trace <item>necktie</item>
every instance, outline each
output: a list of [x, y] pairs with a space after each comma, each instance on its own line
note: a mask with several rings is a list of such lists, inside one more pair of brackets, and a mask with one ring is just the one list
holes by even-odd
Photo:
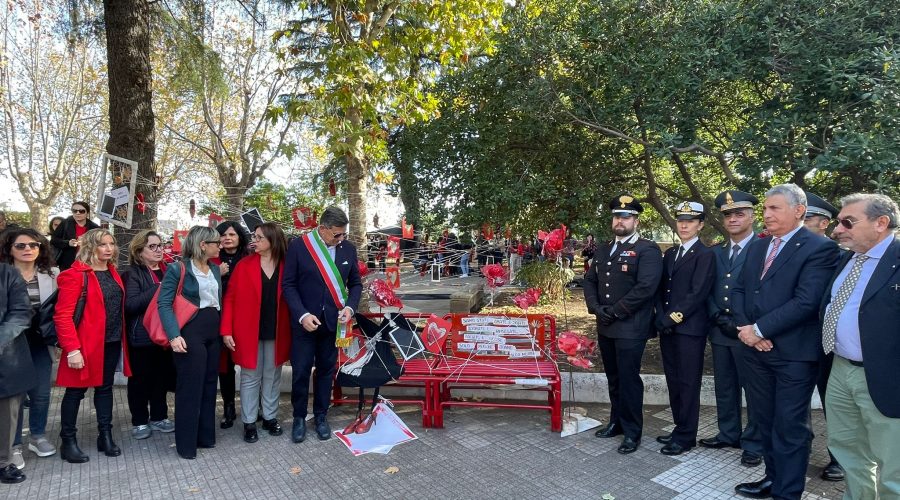
[[734, 244], [732, 248], [732, 253], [730, 259], [730, 266], [731, 268], [734, 264], [736, 259], [741, 249], [741, 248], [739, 244]]
[[770, 252], [765, 261], [764, 266], [760, 279], [763, 278], [775, 259], [777, 255], [779, 247], [782, 241], [781, 238], [774, 238], [772, 248]]
[[676, 263], [683, 257], [684, 251], [684, 246], [680, 246], [674, 261]]
[[861, 274], [863, 264], [870, 256], [863, 254], [858, 254], [853, 266], [837, 292], [833, 298], [830, 307], [825, 315], [823, 327], [823, 339], [822, 339], [824, 351], [827, 354], [834, 350], [836, 337], [837, 322], [855, 287]]

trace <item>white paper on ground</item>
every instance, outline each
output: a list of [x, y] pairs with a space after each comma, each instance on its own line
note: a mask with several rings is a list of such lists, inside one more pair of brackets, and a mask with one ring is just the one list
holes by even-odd
[[600, 426], [601, 422], [586, 416], [586, 409], [579, 407], [571, 407], [563, 410], [563, 427], [561, 433], [561, 437], [565, 437], [579, 433]]
[[344, 435], [342, 431], [334, 432], [335, 436], [356, 456], [371, 453], [387, 454], [396, 445], [409, 441], [417, 439], [417, 437], [393, 411], [385, 403], [379, 403], [373, 411], [377, 416], [375, 423], [365, 434], [352, 434]]

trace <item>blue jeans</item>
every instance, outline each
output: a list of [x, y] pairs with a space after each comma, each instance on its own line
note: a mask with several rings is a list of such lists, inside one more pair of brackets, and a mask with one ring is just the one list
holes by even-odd
[[469, 255], [468, 253], [464, 253], [461, 258], [460, 263], [461, 273], [465, 275], [469, 275]]
[[[29, 414], [29, 428], [31, 436], [41, 436], [45, 434], [50, 400], [52, 359], [48, 347], [43, 345], [36, 345], [29, 343], [32, 359], [36, 374], [36, 385], [26, 393], [30, 401]], [[20, 445], [22, 441], [23, 419], [24, 406], [20, 406], [17, 429], [15, 434], [14, 445]]]

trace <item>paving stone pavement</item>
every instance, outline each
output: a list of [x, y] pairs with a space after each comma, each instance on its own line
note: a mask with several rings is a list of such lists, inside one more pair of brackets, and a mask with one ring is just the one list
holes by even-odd
[[[396, 447], [388, 454], [355, 457], [335, 438], [320, 443], [313, 434], [302, 444], [292, 444], [289, 437], [291, 408], [288, 394], [282, 394], [279, 416], [287, 432], [276, 438], [261, 430], [259, 443], [244, 444], [240, 422], [228, 430], [218, 429], [216, 449], [200, 450], [196, 460], [180, 460], [174, 449], [174, 434], [154, 433], [148, 440], [133, 440], [124, 387], [115, 388], [114, 434], [124, 454], [113, 459], [96, 452], [96, 422], [90, 397], [83, 400], [79, 422], [79, 443], [92, 459], [86, 465], [67, 464], [57, 455], [42, 459], [25, 450], [27, 481], [17, 485], [0, 485], [0, 498], [37, 500], [65, 498], [106, 499], [267, 499], [288, 497], [311, 498], [449, 498], [600, 498], [607, 493], [616, 499], [696, 499], [733, 498], [732, 489], [737, 482], [761, 479], [762, 469], [739, 466], [740, 451], [695, 449], [677, 458], [662, 456], [654, 437], [672, 428], [669, 409], [659, 406], [646, 407], [643, 445], [637, 452], [625, 457], [615, 451], [620, 439], [596, 439], [591, 431], [564, 438], [549, 431], [549, 416], [542, 412], [459, 407], [446, 412], [445, 429], [423, 429], [418, 407], [402, 406], [394, 409], [419, 439]], [[805, 499], [840, 499], [844, 484], [820, 482], [817, 475], [827, 462], [823, 435], [815, 438]], [[59, 428], [58, 408], [63, 390], [54, 388], [47, 434], [55, 441]], [[333, 430], [348, 424], [356, 408], [341, 406], [329, 412]], [[700, 438], [715, 433], [715, 408], [701, 408]], [[608, 405], [586, 404], [590, 416], [605, 421], [608, 416]], [[814, 411], [813, 426], [818, 430], [825, 429], [820, 411]], [[396, 475], [383, 472], [391, 465], [400, 468]]]

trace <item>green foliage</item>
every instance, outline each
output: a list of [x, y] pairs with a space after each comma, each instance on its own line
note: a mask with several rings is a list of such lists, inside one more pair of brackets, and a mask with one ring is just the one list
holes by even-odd
[[570, 268], [563, 269], [554, 263], [547, 261], [543, 262], [532, 262], [524, 265], [516, 274], [516, 279], [522, 281], [530, 288], [538, 288], [542, 290], [541, 301], [542, 304], [553, 303], [557, 303], [565, 299], [566, 285], [574, 279], [574, 273]]
[[[438, 119], [409, 126], [394, 142], [391, 155], [422, 194], [423, 210], [445, 214], [461, 227], [474, 228], [485, 222], [511, 224], [522, 233], [564, 222], [578, 231], [599, 227], [604, 237], [606, 201], [624, 191], [636, 194], [648, 208], [641, 226], [663, 236], [674, 223], [670, 208], [685, 200], [703, 201], [710, 208], [717, 192], [730, 187], [758, 193], [777, 182], [793, 182], [833, 200], [848, 192], [877, 190], [900, 197], [900, 88], [895, 41], [900, 39], [900, 18], [886, 14], [900, 6], [896, 1], [800, 0], [779, 1], [631, 0], [549, 0], [523, 3], [508, 12], [503, 24], [509, 29], [497, 38], [495, 54], [441, 80], [434, 88], [440, 103]], [[714, 211], [706, 231], [723, 230]]]
[[[257, 208], [265, 221], [278, 223], [287, 233], [294, 229], [291, 211], [296, 207], [306, 206], [321, 214], [328, 203], [324, 195], [320, 194], [312, 194], [308, 187], [298, 186], [285, 186], [266, 180], [258, 181], [247, 193], [243, 203], [246, 209]], [[229, 207], [224, 199], [218, 202], [206, 204], [198, 211], [202, 216], [214, 212], [220, 214], [228, 214]]]

